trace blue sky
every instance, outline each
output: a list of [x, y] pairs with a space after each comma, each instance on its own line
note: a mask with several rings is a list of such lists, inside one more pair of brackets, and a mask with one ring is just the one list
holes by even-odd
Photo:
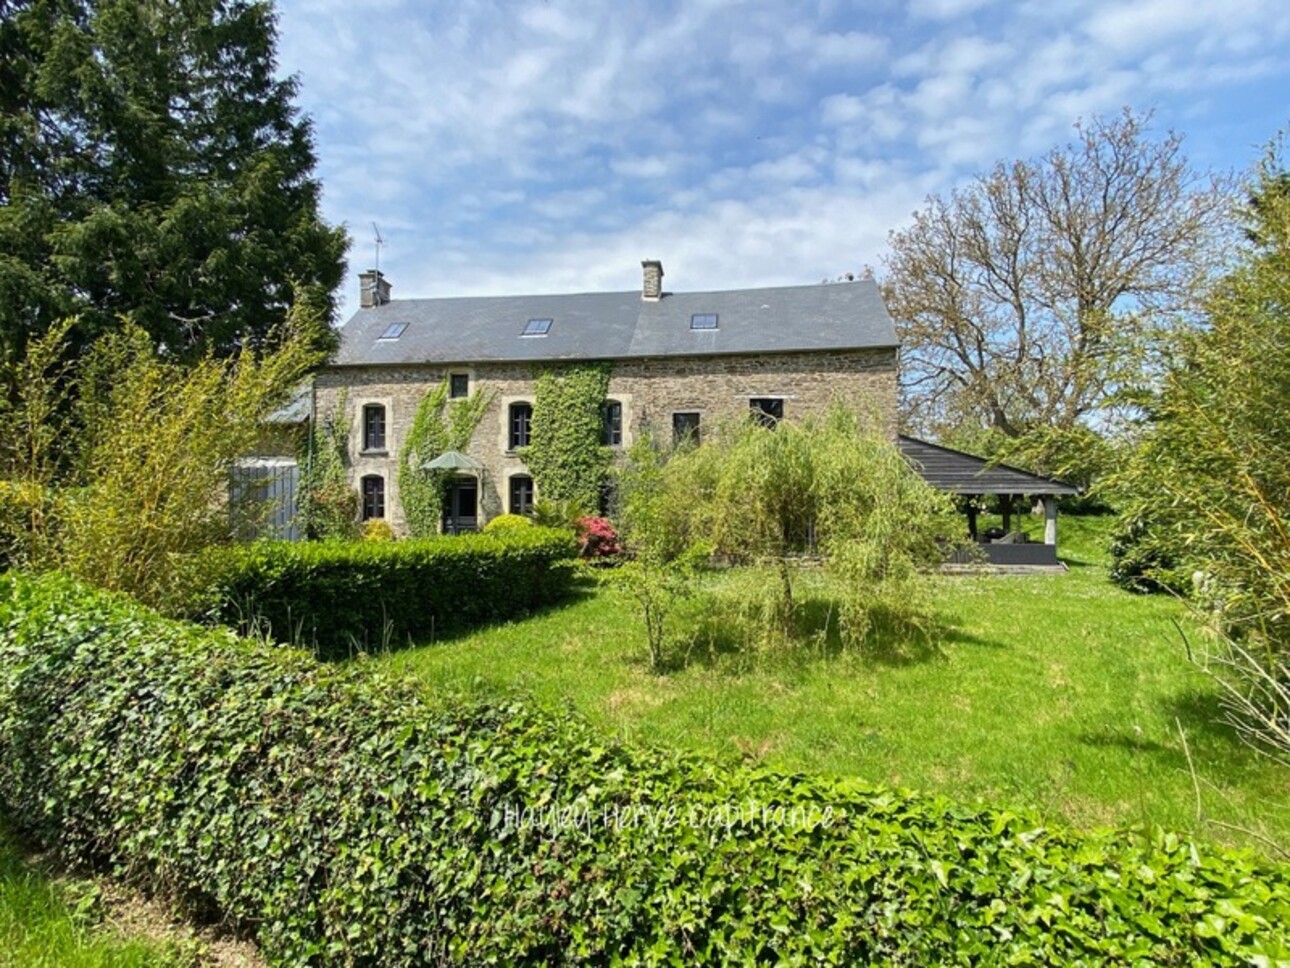
[[905, 224], [929, 193], [944, 193], [1001, 159], [1035, 156], [1071, 138], [1076, 120], [1123, 109], [1155, 110], [1155, 133], [1181, 132], [1189, 158], [1200, 167], [1246, 170], [1290, 117], [1290, 8], [1286, 0], [910, 0], [906, 2], [804, 2], [484, 0], [280, 0], [280, 68], [301, 78], [300, 106], [314, 119], [326, 218], [347, 225], [354, 239], [342, 319], [357, 305], [356, 273], [373, 262], [372, 221], [388, 241], [380, 259], [398, 297], [634, 289], [640, 285], [640, 259], [661, 258], [668, 288], [678, 291], [810, 283], [881, 262], [888, 232]]

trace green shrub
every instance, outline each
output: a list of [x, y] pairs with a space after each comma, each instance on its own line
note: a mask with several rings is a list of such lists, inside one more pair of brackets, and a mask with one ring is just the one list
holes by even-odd
[[382, 519], [374, 518], [364, 522], [361, 533], [361, 540], [372, 542], [391, 542], [395, 540], [395, 535], [392, 528], [388, 522]]
[[371, 965], [556, 963], [1117, 964], [1274, 963], [1289, 956], [1290, 872], [1239, 854], [1188, 843], [1171, 835], [1079, 834], [1043, 827], [1034, 817], [830, 780], [783, 775], [682, 754], [632, 750], [606, 741], [575, 717], [543, 713], [514, 702], [472, 703], [431, 698], [423, 690], [379, 678], [365, 666], [324, 667], [299, 653], [242, 642], [226, 632], [167, 621], [124, 599], [78, 588], [65, 579], [7, 577], [0, 586], [0, 801], [26, 835], [73, 860], [98, 863], [178, 895], [198, 910], [253, 930], [270, 963]]
[[569, 563], [577, 552], [571, 535], [534, 528], [493, 534], [386, 542], [262, 543], [212, 551], [205, 564], [208, 575], [202, 595], [190, 606], [189, 613], [246, 631], [255, 631], [281, 642], [308, 647], [327, 658], [433, 636], [442, 631], [511, 618], [556, 601], [567, 594], [572, 578]]
[[495, 517], [486, 523], [483, 529], [484, 533], [489, 534], [500, 531], [505, 531], [520, 528], [528, 528], [534, 525], [533, 520], [523, 515], [506, 513]]

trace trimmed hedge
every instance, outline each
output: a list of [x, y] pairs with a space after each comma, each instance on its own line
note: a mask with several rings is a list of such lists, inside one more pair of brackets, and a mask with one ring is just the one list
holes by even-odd
[[160, 618], [137, 604], [80, 588], [64, 578], [0, 579], [0, 801], [28, 835], [72, 859], [102, 863], [253, 931], [268, 959], [279, 964], [409, 965], [431, 963], [1143, 964], [1270, 963], [1290, 957], [1290, 872], [1248, 857], [1159, 834], [1071, 833], [1007, 811], [725, 764], [689, 755], [632, 750], [605, 741], [575, 717], [551, 715], [519, 704], [436, 700], [418, 688], [377, 678], [366, 664], [325, 667], [303, 654]]
[[531, 528], [488, 535], [481, 534], [392, 542], [262, 542], [212, 551], [206, 562], [209, 578], [190, 614], [246, 632], [253, 630], [283, 643], [310, 648], [326, 659], [427, 638], [444, 631], [512, 618], [557, 601], [569, 594], [577, 548], [571, 536], [562, 531]]

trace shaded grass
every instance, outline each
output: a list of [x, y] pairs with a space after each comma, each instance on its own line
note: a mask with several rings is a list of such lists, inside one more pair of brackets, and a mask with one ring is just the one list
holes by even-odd
[[193, 963], [192, 955], [146, 940], [126, 938], [103, 920], [92, 884], [54, 881], [43, 871], [29, 863], [18, 845], [0, 824], [0, 968], [175, 968]]
[[[1183, 606], [1168, 598], [1134, 596], [1108, 583], [1102, 546], [1109, 519], [1061, 519], [1061, 541], [1071, 570], [1063, 575], [938, 577], [936, 630], [928, 640], [858, 653], [830, 649], [825, 638], [789, 653], [747, 654], [727, 643], [696, 641], [686, 667], [660, 677], [648, 671], [643, 628], [625, 601], [605, 589], [592, 592], [567, 608], [376, 660], [414, 674], [435, 689], [476, 694], [528, 693], [547, 706], [568, 702], [600, 727], [628, 742], [667, 745], [756, 760], [780, 769], [857, 776], [867, 780], [1026, 807], [1077, 826], [1157, 824], [1222, 841], [1261, 844], [1264, 837], [1290, 848], [1290, 772], [1250, 751], [1218, 719], [1217, 690], [1189, 661], [1175, 622], [1187, 622]], [[825, 594], [810, 574], [800, 580], [805, 601]]]

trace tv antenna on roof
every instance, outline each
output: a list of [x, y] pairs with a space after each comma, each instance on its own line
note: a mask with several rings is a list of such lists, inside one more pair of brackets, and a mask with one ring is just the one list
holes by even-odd
[[375, 254], [375, 270], [379, 276], [380, 268], [380, 251], [385, 242], [375, 222], [373, 220], [372, 225], [374, 232]]

